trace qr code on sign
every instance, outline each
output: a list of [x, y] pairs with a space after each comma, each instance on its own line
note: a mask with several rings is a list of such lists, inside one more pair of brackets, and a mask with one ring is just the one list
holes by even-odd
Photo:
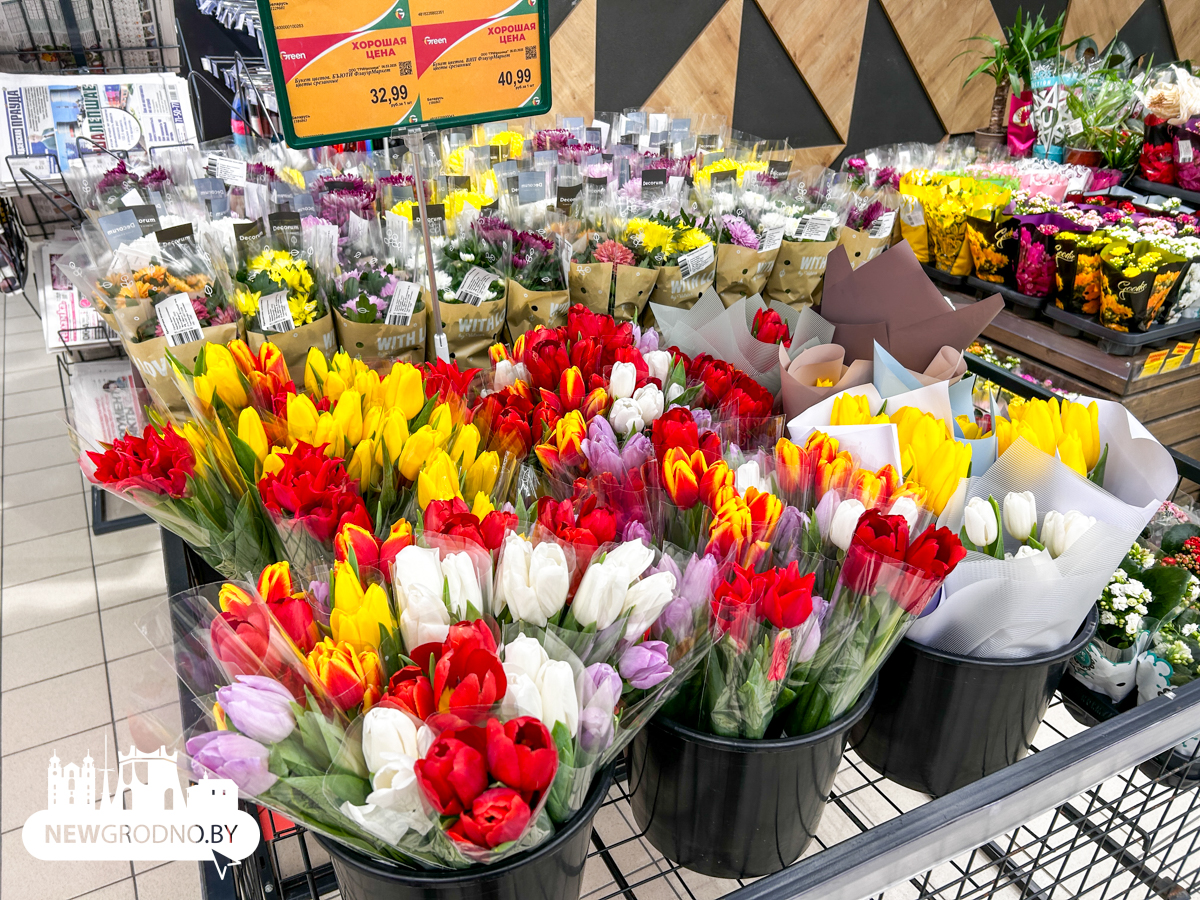
[[533, 60], [537, 59], [537, 47], [532, 46], [525, 48], [525, 60]]
[[411, 76], [413, 72], [412, 65], [412, 61], [402, 61], [398, 63], [398, 74], [403, 76], [407, 75]]

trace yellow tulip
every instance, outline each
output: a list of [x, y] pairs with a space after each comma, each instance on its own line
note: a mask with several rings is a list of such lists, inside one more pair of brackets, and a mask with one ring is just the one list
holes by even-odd
[[254, 453], [259, 462], [264, 461], [270, 449], [270, 444], [258, 412], [252, 407], [246, 407], [240, 414], [238, 424], [238, 438], [249, 446]]
[[448, 454], [443, 450], [437, 450], [419, 473], [417, 480], [417, 494], [419, 507], [424, 510], [432, 500], [448, 500], [460, 497], [458, 471]]
[[263, 463], [263, 476], [270, 474], [276, 474], [282, 470], [284, 466], [283, 457], [285, 453], [277, 448], [273, 450], [268, 454]]
[[356, 445], [346, 468], [349, 477], [357, 481], [359, 485], [360, 493], [364, 493], [368, 490], [377, 487], [379, 481], [378, 477], [379, 469], [374, 463], [374, 445], [370, 439], [364, 439]]
[[384, 406], [390, 409], [396, 407], [402, 410], [407, 421], [417, 416], [426, 401], [421, 371], [411, 364], [398, 362], [394, 364], [391, 371], [382, 384]]
[[475, 494], [473, 503], [471, 513], [481, 520], [487, 515], [495, 510], [494, 506], [491, 502], [489, 496], [481, 491]]
[[356, 390], [349, 389], [344, 391], [333, 407], [333, 416], [350, 446], [358, 445], [363, 435], [362, 401], [361, 396]]
[[461, 470], [466, 470], [474, 463], [478, 449], [480, 437], [477, 427], [472, 424], [468, 424], [459, 429], [450, 451], [450, 457]]
[[499, 454], [495, 451], [489, 451], [479, 455], [475, 461], [464, 473], [464, 494], [468, 497], [475, 497], [481, 493], [490, 496], [495, 487], [499, 469]]
[[948, 439], [942, 443], [928, 460], [924, 461], [922, 477], [916, 480], [927, 491], [926, 504], [935, 514], [940, 515], [946, 504], [957, 488], [961, 479], [967, 477], [970, 469], [971, 455], [971, 446]]
[[340, 396], [347, 388], [347, 384], [342, 375], [335, 371], [331, 370], [325, 380], [323, 388], [323, 396], [329, 399], [332, 404], [336, 403]]
[[1054, 419], [1057, 413], [1057, 406], [1055, 402], [1053, 413], [1050, 407], [1050, 402], [1038, 399], [1024, 401], [1014, 398], [1009, 405], [1009, 418], [1014, 424], [1019, 422], [1028, 427], [1021, 430], [1020, 434], [1044, 452], [1053, 455], [1057, 444], [1057, 437], [1054, 426]]
[[430, 417], [429, 424], [434, 430], [442, 434], [444, 441], [449, 440], [454, 426], [452, 413], [447, 403], [440, 403], [434, 408]]
[[1085, 407], [1082, 403], [1077, 403], [1064, 399], [1061, 403], [1061, 419], [1064, 435], [1074, 435], [1079, 439], [1084, 460], [1089, 473], [1096, 466], [1100, 459], [1101, 451], [1098, 423], [1098, 405], [1094, 400]]
[[378, 397], [381, 384], [378, 373], [368, 368], [355, 374], [353, 382], [353, 387], [361, 396], [364, 407], [369, 407], [378, 402]]
[[328, 365], [324, 355], [316, 346], [310, 348], [305, 364], [304, 385], [309, 393], [319, 398], [323, 396], [323, 386], [329, 372]]
[[382, 468], [385, 464], [385, 452], [387, 466], [394, 466], [399, 459], [409, 435], [407, 424], [402, 411], [398, 409], [388, 409], [382, 413], [378, 430], [379, 439], [375, 442], [376, 464]]
[[364, 591], [351, 566], [344, 561], [334, 565], [333, 607], [330, 614], [330, 627], [335, 641], [349, 643], [358, 653], [368, 648], [377, 649], [381, 641], [381, 627], [389, 632], [395, 630], [395, 622], [386, 593], [379, 584], [371, 584]]
[[287, 398], [286, 412], [289, 438], [293, 441], [302, 441], [311, 445], [314, 441], [314, 431], [318, 421], [319, 414], [313, 402], [306, 394], [289, 394]]
[[346, 452], [346, 441], [332, 413], [321, 413], [314, 429], [313, 445], [319, 447], [324, 446], [326, 457], [344, 457]]
[[[415, 481], [422, 466], [436, 448], [440, 447], [443, 442], [442, 436], [426, 424], [409, 436], [404, 443], [402, 451], [396, 459], [401, 475], [408, 481]], [[385, 443], [388, 437], [385, 431]]]
[[990, 437], [992, 432], [983, 432], [979, 425], [972, 419], [965, 415], [956, 416], [956, 422], [962, 432], [965, 439], [974, 440]]
[[835, 398], [830, 425], [846, 425], [879, 424], [886, 423], [890, 420], [886, 414], [872, 415], [869, 398], [865, 395], [854, 395], [844, 394]]
[[195, 377], [194, 384], [197, 395], [204, 403], [211, 404], [214, 394], [236, 412], [246, 406], [248, 400], [242, 378], [232, 354], [224, 344], [205, 344], [205, 374]]
[[1082, 476], [1086, 477], [1089, 470], [1085, 458], [1082, 445], [1079, 436], [1073, 433], [1065, 434], [1062, 441], [1057, 448], [1060, 461], [1077, 472]]

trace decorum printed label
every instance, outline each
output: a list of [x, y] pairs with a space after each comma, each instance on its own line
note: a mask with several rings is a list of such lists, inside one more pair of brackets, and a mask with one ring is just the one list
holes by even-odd
[[263, 295], [260, 299], [258, 311], [259, 325], [264, 333], [269, 332], [285, 333], [292, 331], [296, 328], [287, 300], [287, 290]]
[[400, 326], [406, 326], [410, 324], [411, 319], [420, 290], [420, 285], [410, 282], [398, 282], [395, 287], [386, 315], [386, 324]]
[[271, 12], [296, 136], [305, 137], [394, 127], [436, 119], [521, 107], [540, 108], [541, 68], [536, 0], [363, 0], [351, 4], [314, 0], [273, 0]]
[[155, 306], [158, 321], [168, 345], [173, 347], [190, 342], [202, 340], [203, 334], [195, 311], [190, 298], [187, 294], [176, 294], [159, 301]]
[[33, 814], [24, 824], [22, 838], [26, 850], [36, 858], [49, 861], [86, 860], [98, 861], [211, 860], [223, 879], [227, 860], [243, 860], [252, 854], [261, 837], [255, 819], [238, 808], [238, 788], [232, 780], [205, 777], [185, 790], [181, 788], [175, 753], [168, 754], [163, 747], [153, 752], [119, 753], [117, 770], [107, 768], [107, 746], [104, 769], [88, 754], [81, 764], [64, 763], [53, 753], [47, 768], [47, 808]]

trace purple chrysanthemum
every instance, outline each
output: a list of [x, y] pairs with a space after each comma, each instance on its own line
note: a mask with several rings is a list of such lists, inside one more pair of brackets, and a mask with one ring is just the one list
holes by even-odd
[[759, 249], [759, 241], [752, 227], [747, 224], [743, 218], [733, 215], [723, 215], [722, 220], [723, 224], [730, 237], [730, 243], [755, 250]]

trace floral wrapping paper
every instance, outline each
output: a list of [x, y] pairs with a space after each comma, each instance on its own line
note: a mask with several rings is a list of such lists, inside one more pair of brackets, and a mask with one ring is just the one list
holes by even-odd
[[1183, 257], [1161, 250], [1146, 240], [1132, 245], [1115, 240], [1102, 250], [1103, 279], [1100, 312], [1100, 322], [1106, 327], [1118, 332], [1149, 331], [1181, 273], [1186, 261]]
[[1108, 238], [1101, 234], [1082, 235], [1074, 232], [1061, 232], [1054, 236], [1055, 264], [1056, 268], [1054, 301], [1057, 308], [1077, 314], [1092, 315], [1099, 311], [1103, 278], [1101, 262], [1101, 251], [1108, 242]]
[[995, 220], [972, 215], [967, 217], [967, 238], [977, 277], [985, 281], [1000, 284], [1011, 284], [1013, 280], [1012, 260], [1016, 253], [1016, 224], [1011, 217], [997, 213]]

